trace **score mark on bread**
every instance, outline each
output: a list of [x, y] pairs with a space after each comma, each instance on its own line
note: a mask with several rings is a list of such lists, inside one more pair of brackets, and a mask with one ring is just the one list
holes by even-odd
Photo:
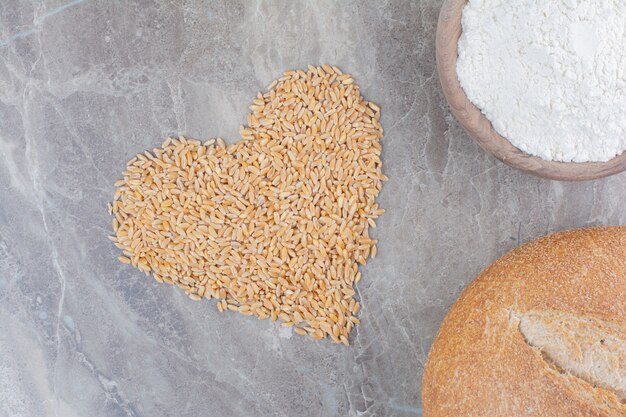
[[626, 403], [626, 324], [618, 324], [593, 317], [576, 315], [555, 311], [531, 311], [515, 315], [519, 320], [519, 330], [529, 346], [539, 349], [547, 364], [561, 373], [570, 374], [592, 385], [613, 392], [622, 403]]

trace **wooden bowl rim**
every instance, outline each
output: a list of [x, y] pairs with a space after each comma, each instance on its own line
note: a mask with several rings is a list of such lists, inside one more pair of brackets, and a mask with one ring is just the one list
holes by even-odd
[[444, 0], [439, 16], [436, 37], [436, 56], [438, 73], [443, 92], [452, 112], [463, 127], [474, 140], [486, 151], [501, 161], [512, 167], [541, 177], [555, 180], [576, 181], [592, 180], [616, 174], [626, 170], [626, 151], [606, 162], [562, 162], [545, 160], [522, 151], [496, 132], [491, 123], [482, 113], [467, 97], [461, 86], [456, 73], [456, 63], [458, 54], [457, 45], [461, 32], [461, 13], [468, 0]]

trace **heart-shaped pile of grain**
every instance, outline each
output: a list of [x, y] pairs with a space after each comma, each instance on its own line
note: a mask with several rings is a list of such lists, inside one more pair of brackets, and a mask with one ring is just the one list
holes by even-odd
[[358, 321], [356, 315], [360, 307], [352, 285], [361, 279], [357, 264], [376, 254], [376, 241], [369, 238], [368, 229], [382, 212], [375, 200], [386, 177], [381, 173], [380, 142], [383, 132], [379, 122], [379, 109], [375, 104], [364, 101], [351, 77], [335, 67], [326, 65], [302, 71], [289, 71], [271, 84], [267, 93], [257, 95], [247, 119], [248, 127], [241, 127], [241, 142], [227, 147], [220, 138], [203, 143], [195, 140], [168, 138], [161, 147], [138, 155], [129, 161], [123, 180], [116, 182], [115, 199], [110, 208], [113, 214], [114, 243], [125, 253], [119, 259], [153, 275], [156, 281], [179, 285], [192, 299], [217, 298], [219, 311], [231, 310], [261, 318], [282, 319], [284, 326], [297, 325], [295, 332], [319, 339], [329, 336], [336, 342], [348, 343], [348, 334]]

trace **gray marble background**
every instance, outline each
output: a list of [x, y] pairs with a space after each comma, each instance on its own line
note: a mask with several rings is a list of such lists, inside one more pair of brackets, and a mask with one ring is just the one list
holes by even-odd
[[[260, 1], [4, 0], [0, 2], [0, 416], [421, 416], [420, 381], [427, 352], [445, 312], [469, 281], [494, 259], [525, 241], [553, 231], [588, 225], [626, 224], [626, 174], [588, 183], [562, 183], [534, 178], [511, 169], [483, 153], [461, 129], [448, 110], [438, 84], [434, 56], [434, 36], [440, 0], [404, 1]], [[380, 104], [385, 131], [383, 165], [389, 179], [379, 198], [387, 212], [378, 222], [379, 256], [367, 265], [358, 288], [363, 307], [349, 348], [295, 336], [271, 322], [235, 314], [219, 314], [212, 301], [193, 302], [178, 291], [117, 262], [118, 251], [106, 238], [111, 226], [105, 204], [112, 198], [113, 186], [131, 155], [158, 145], [167, 134], [179, 133], [202, 139], [219, 135], [234, 142], [252, 97], [284, 70], [329, 62], [353, 74], [366, 98]]]

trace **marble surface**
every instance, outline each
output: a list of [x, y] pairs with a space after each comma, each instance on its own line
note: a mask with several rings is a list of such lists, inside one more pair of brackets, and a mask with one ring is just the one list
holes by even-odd
[[[427, 352], [447, 309], [471, 279], [493, 260], [518, 244], [553, 231], [588, 225], [626, 224], [626, 174], [588, 183], [561, 183], [535, 178], [513, 170], [483, 153], [461, 129], [447, 108], [437, 80], [434, 58], [434, 36], [440, 0], [402, 1], [256, 1], [8, 0], [0, 2], [0, 416], [421, 416], [420, 381]], [[118, 250], [109, 242], [110, 218], [105, 208], [127, 159], [139, 151], [157, 146], [167, 134], [179, 133], [202, 139], [219, 135], [234, 142], [253, 95], [284, 70], [329, 62], [353, 74], [366, 98], [380, 104], [384, 129], [384, 170], [390, 178], [379, 198], [386, 210], [374, 234], [380, 241], [378, 257], [365, 267], [358, 291], [363, 307], [349, 347], [298, 337], [270, 322], [234, 314], [219, 314], [213, 301], [193, 302], [178, 291], [117, 262]]]

